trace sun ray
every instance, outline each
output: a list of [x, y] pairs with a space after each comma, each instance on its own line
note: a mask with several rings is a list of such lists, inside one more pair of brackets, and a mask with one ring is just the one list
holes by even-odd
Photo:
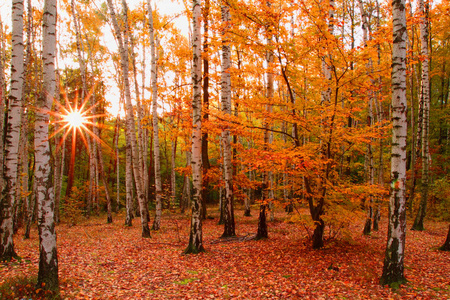
[[107, 148], [112, 148], [93, 132], [92, 128], [96, 127], [99, 128], [105, 128], [104, 124], [99, 124], [96, 119], [109, 116], [106, 113], [92, 114], [93, 110], [101, 104], [101, 99], [92, 105], [88, 106], [89, 101], [93, 93], [95, 86], [89, 92], [80, 105], [78, 99], [78, 93], [72, 101], [69, 100], [67, 94], [64, 90], [61, 91], [65, 104], [58, 101], [54, 101], [57, 110], [47, 111], [45, 112], [53, 116], [51, 124], [58, 125], [60, 126], [55, 126], [55, 131], [50, 135], [49, 139], [54, 137], [63, 132], [65, 133], [60, 138], [58, 142], [57, 148], [61, 147], [61, 146], [67, 138], [70, 133], [75, 135], [79, 133], [82, 140], [89, 152], [89, 144], [87, 140], [89, 136], [96, 142]]

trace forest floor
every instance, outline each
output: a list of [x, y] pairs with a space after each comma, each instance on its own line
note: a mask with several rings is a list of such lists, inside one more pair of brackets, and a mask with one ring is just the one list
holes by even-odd
[[[297, 224], [284, 221], [286, 213], [279, 211], [274, 222], [268, 222], [269, 239], [257, 241], [229, 240], [219, 239], [224, 227], [217, 224], [217, 208], [211, 208], [208, 212], [216, 217], [203, 223], [205, 252], [198, 255], [182, 255], [189, 236], [189, 216], [165, 212], [160, 232], [152, 232], [152, 239], [141, 239], [140, 220], [134, 218], [132, 227], [124, 227], [124, 213], [114, 215], [114, 223], [106, 224], [106, 217], [93, 217], [74, 226], [63, 223], [57, 226], [60, 291], [62, 299], [450, 299], [450, 253], [436, 250], [444, 242], [448, 227], [447, 223], [427, 221], [425, 232], [408, 231], [406, 244], [405, 273], [408, 283], [396, 289], [380, 286], [379, 281], [382, 270], [386, 237], [386, 218], [382, 219], [380, 230], [369, 236], [362, 236], [362, 222], [351, 227], [352, 236], [327, 241], [323, 250], [313, 250], [306, 230]], [[37, 278], [39, 237], [34, 227], [30, 239], [24, 240], [22, 229], [15, 237], [15, 248], [22, 260], [0, 264], [0, 299], [43, 299], [43, 290], [35, 291], [30, 278]], [[239, 236], [250, 236], [256, 232], [258, 210], [254, 209], [252, 217], [244, 217], [241, 210], [236, 210], [236, 231]]]

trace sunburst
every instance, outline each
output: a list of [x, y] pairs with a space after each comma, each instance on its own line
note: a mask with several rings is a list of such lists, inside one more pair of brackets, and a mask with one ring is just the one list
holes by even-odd
[[56, 125], [59, 125], [50, 137], [51, 138], [62, 132], [65, 132], [59, 142], [58, 147], [64, 142], [69, 134], [72, 133], [74, 139], [78, 132], [86, 147], [89, 148], [87, 140], [87, 136], [92, 137], [95, 141], [107, 146], [93, 131], [93, 127], [101, 127], [95, 119], [106, 116], [104, 113], [100, 114], [93, 113], [95, 107], [97, 107], [100, 101], [98, 101], [93, 105], [89, 107], [87, 105], [92, 96], [92, 90], [85, 98], [83, 102], [79, 107], [78, 102], [78, 96], [73, 101], [72, 105], [65, 93], [63, 93], [65, 100], [65, 106], [58, 101], [54, 101], [58, 109], [49, 113], [54, 116], [52, 123]]

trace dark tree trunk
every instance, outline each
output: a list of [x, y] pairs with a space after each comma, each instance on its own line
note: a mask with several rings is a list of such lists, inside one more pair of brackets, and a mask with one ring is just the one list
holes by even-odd
[[365, 235], [370, 235], [371, 231], [372, 220], [369, 218], [367, 218], [364, 226], [363, 233]]
[[293, 211], [293, 204], [294, 203], [290, 202], [286, 205], [285, 209], [286, 213], [291, 214]]
[[427, 199], [422, 196], [422, 197], [421, 201], [419, 205], [419, 209], [416, 216], [412, 227], [411, 230], [418, 231], [423, 231], [424, 229], [424, 220], [426, 213]]
[[[231, 198], [227, 200], [229, 201], [223, 201], [223, 205], [224, 227], [224, 231], [221, 237], [223, 238], [236, 236], [235, 230], [234, 209], [234, 199], [232, 189], [231, 187], [231, 195], [228, 196]], [[225, 200], [228, 197], [224, 196]], [[226, 190], [225, 193], [226, 194]]]
[[266, 210], [267, 204], [262, 204], [260, 207], [260, 212], [258, 222], [258, 228], [256, 238], [255, 237], [256, 240], [268, 238], [268, 234], [266, 218]]
[[325, 224], [321, 217], [323, 214], [324, 199], [326, 192], [325, 188], [321, 193], [321, 195], [316, 204], [314, 205], [313, 197], [310, 195], [314, 195], [313, 194], [309, 177], [305, 177], [305, 187], [308, 194], [307, 199], [309, 205], [310, 213], [311, 217], [314, 222], [316, 227], [315, 227], [312, 238], [312, 245], [313, 249], [319, 249], [324, 246], [323, 239]]
[[446, 251], [450, 251], [450, 226], [449, 224], [449, 228], [446, 240], [443, 245], [439, 248], [439, 250]]
[[366, 235], [370, 235], [372, 227], [373, 214], [373, 210], [372, 203], [370, 203], [369, 207], [368, 208], [368, 216], [369, 216], [366, 220], [365, 225], [363, 230], [363, 234]]
[[[208, 42], [208, 33], [209, 25], [208, 21], [209, 17], [209, 11], [210, 5], [209, 0], [205, 0], [203, 12], [204, 32], [203, 53], [204, 51], [203, 68], [203, 111], [202, 122], [208, 123], [209, 118], [209, 71]], [[209, 191], [210, 189], [206, 174], [210, 168], [210, 165], [208, 153], [208, 133], [206, 130], [202, 132], [202, 151], [203, 173], [202, 207], [201, 216], [204, 221], [207, 216], [207, 208], [206, 204], [209, 199]]]
[[378, 208], [376, 208], [374, 213], [373, 226], [373, 231], [377, 231], [379, 230], [379, 226], [380, 216], [381, 218], [380, 212]]
[[251, 212], [250, 208], [246, 208], [244, 212], [244, 216], [248, 217], [251, 216]]
[[324, 245], [323, 241], [323, 237], [325, 226], [325, 224], [323, 220], [319, 217], [319, 220], [316, 221], [316, 225], [312, 238], [312, 245], [313, 249], [319, 249], [323, 247]]
[[225, 222], [224, 206], [225, 200], [224, 202], [225, 195], [224, 197], [224, 192], [222, 189], [220, 192], [219, 208], [220, 210], [219, 214], [219, 218], [218, 225], [223, 225]]

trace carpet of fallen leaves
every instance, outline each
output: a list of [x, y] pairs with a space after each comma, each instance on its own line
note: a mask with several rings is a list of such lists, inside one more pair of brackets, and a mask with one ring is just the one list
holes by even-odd
[[[409, 283], [396, 290], [378, 285], [383, 263], [386, 238], [386, 219], [382, 220], [380, 231], [368, 236], [362, 236], [362, 223], [353, 225], [351, 239], [336, 239], [327, 242], [324, 249], [312, 251], [306, 230], [295, 224], [284, 221], [286, 215], [281, 212], [276, 215], [276, 221], [269, 223], [269, 239], [260, 241], [220, 240], [223, 227], [217, 224], [217, 218], [203, 221], [205, 252], [198, 255], [182, 255], [187, 244], [189, 228], [189, 216], [167, 212], [163, 217], [162, 230], [152, 233], [152, 239], [141, 239], [139, 219], [135, 219], [132, 227], [124, 227], [124, 214], [115, 215], [114, 224], [106, 224], [106, 218], [93, 217], [75, 226], [62, 224], [57, 227], [58, 241], [59, 273], [62, 299], [280, 299], [450, 299], [450, 253], [436, 250], [445, 240], [448, 224], [428, 221], [424, 232], [407, 231], [405, 271]], [[21, 276], [36, 276], [38, 265], [38, 240], [36, 228], [31, 233], [31, 239], [23, 240], [21, 230], [15, 238], [16, 251], [23, 259], [19, 262], [12, 262], [0, 265], [0, 286], [6, 279]], [[257, 219], [255, 210], [252, 217], [244, 217], [241, 210], [236, 212], [236, 229], [239, 236], [253, 235], [256, 231]]]

